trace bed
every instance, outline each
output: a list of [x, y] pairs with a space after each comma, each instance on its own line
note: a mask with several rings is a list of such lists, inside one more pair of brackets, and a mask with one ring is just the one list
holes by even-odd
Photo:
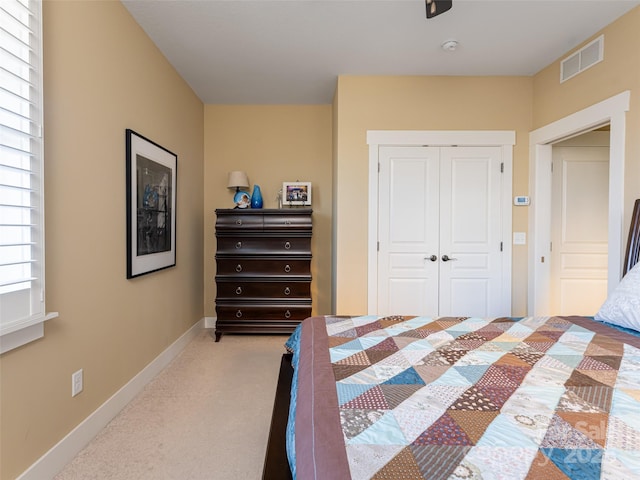
[[383, 479], [581, 479], [640, 478], [640, 263], [640, 201], [636, 201], [625, 260], [623, 280], [594, 317], [541, 317], [507, 318], [380, 316], [316, 316], [304, 320], [285, 344], [290, 353], [283, 356], [263, 477], [270, 480], [296, 478], [300, 480]]

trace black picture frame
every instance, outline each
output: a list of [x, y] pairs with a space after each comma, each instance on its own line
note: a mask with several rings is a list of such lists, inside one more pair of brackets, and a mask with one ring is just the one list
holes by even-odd
[[156, 143], [130, 129], [126, 129], [126, 186], [127, 226], [127, 278], [129, 279], [171, 267], [176, 266], [176, 215], [177, 155]]

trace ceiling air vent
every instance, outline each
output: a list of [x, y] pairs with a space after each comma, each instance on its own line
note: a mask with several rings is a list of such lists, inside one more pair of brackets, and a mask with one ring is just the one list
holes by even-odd
[[591, 42], [565, 59], [561, 61], [561, 71], [560, 84], [603, 60], [604, 40], [604, 35], [602, 35]]

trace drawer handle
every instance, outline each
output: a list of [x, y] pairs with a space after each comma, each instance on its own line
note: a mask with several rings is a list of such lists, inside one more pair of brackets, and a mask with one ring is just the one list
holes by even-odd
[[285, 225], [291, 225], [292, 221], [291, 223], [291, 220], [285, 220]]
[[284, 290], [285, 295], [290, 295], [291, 291], [289, 287], [286, 287]]
[[285, 264], [284, 271], [288, 273], [292, 270], [291, 269], [290, 265], [287, 264], [286, 266]]
[[237, 225], [242, 225], [242, 221], [241, 219], [237, 219], [236, 222]]
[[236, 267], [236, 272], [238, 272], [238, 273], [242, 271], [242, 265], [240, 264], [239, 263]]
[[241, 310], [239, 310], [237, 311], [235, 316], [238, 318], [241, 318], [243, 314], [242, 314]]
[[236, 293], [237, 295], [241, 295], [242, 293], [242, 287], [240, 286], [239, 285], [236, 289]]
[[291, 244], [288, 240], [286, 243], [285, 241], [284, 248], [288, 250], [291, 248]]
[[285, 318], [289, 319], [291, 317], [291, 313], [288, 309], [285, 313]]
[[236, 249], [238, 249], [242, 248], [242, 242], [240, 241], [238, 241], [235, 246]]

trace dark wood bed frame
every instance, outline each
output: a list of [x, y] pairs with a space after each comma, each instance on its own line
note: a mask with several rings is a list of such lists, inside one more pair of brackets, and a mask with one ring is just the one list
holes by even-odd
[[267, 448], [263, 472], [262, 480], [292, 480], [292, 475], [289, 466], [286, 449], [286, 430], [288, 419], [290, 400], [290, 393], [293, 376], [292, 357], [292, 353], [287, 353], [282, 356], [269, 435]]
[[623, 277], [640, 259], [640, 199], [637, 199], [635, 202], [630, 225], [627, 247], [623, 269]]
[[[293, 375], [293, 368], [291, 364], [292, 354], [286, 353], [282, 357], [268, 441], [262, 480], [293, 480], [289, 467], [286, 450], [286, 430], [290, 401], [290, 392]], [[640, 199], [635, 201], [628, 238], [623, 269], [623, 276], [640, 260]]]

